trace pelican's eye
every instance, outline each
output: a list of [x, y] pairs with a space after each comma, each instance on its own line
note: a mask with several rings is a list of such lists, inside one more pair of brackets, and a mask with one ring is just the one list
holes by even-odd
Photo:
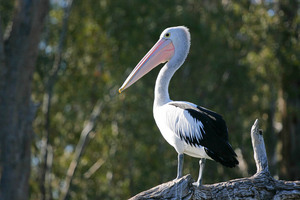
[[165, 38], [168, 38], [172, 35], [170, 33], [166, 33], [165, 36]]

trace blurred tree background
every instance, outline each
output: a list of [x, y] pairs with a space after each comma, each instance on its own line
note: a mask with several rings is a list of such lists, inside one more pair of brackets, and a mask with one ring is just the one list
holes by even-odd
[[[51, 0], [49, 13], [39, 46], [39, 55], [33, 79], [33, 99], [39, 106], [33, 126], [34, 132], [32, 147], [30, 190], [30, 199], [125, 199], [139, 192], [175, 178], [177, 167], [177, 153], [162, 137], [154, 121], [152, 111], [154, 86], [159, 67], [150, 73], [122, 94], [116, 92], [132, 69], [157, 40], [161, 32], [169, 26], [186, 25], [191, 31], [191, 49], [185, 64], [174, 76], [170, 85], [170, 95], [173, 100], [185, 100], [208, 108], [222, 114], [228, 125], [230, 142], [239, 155], [240, 165], [234, 169], [228, 169], [214, 162], [208, 161], [204, 174], [204, 184], [213, 183], [254, 174], [256, 170], [250, 136], [250, 128], [256, 118], [261, 120], [272, 175], [280, 179], [293, 180], [300, 179], [300, 29], [300, 1], [256, 0], [184, 0], [148, 1], [124, 0]], [[9, 29], [15, 1], [0, 0], [0, 7], [3, 30]], [[185, 156], [184, 174], [191, 173], [196, 180], [198, 174], [198, 159]], [[88, 134], [82, 130], [88, 127], [92, 129]], [[92, 118], [96, 124], [90, 123]]]

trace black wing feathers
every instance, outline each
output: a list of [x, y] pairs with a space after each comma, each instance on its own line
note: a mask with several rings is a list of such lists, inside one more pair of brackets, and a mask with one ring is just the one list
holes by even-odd
[[193, 134], [179, 134], [180, 138], [188, 144], [192, 146], [200, 145], [204, 147], [205, 151], [211, 158], [227, 167], [235, 167], [238, 163], [237, 156], [228, 141], [228, 132], [226, 124], [221, 115], [214, 112], [205, 108], [199, 106], [195, 107], [191, 105], [186, 103], [177, 102], [173, 102], [169, 104], [178, 107], [187, 111], [193, 118], [199, 120], [203, 125], [204, 132], [202, 139], [187, 137], [185, 136]]
[[[205, 108], [198, 106], [197, 107], [198, 109], [204, 113], [211, 119], [215, 122], [210, 125], [214, 126], [214, 128], [217, 134], [225, 140], [229, 141], [228, 140], [228, 130], [225, 122], [222, 116], [217, 113], [214, 112]], [[216, 126], [218, 127], [215, 127]]]

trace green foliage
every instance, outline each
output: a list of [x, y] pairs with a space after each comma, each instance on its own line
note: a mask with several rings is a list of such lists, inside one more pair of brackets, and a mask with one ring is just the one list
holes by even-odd
[[[281, 13], [274, 2], [254, 4], [247, 1], [202, 1], [184, 0], [153, 1], [90, 0], [86, 1], [75, 1], [71, 12], [60, 71], [54, 87], [50, 117], [50, 143], [53, 149], [53, 163], [51, 171], [51, 184], [53, 198], [58, 199], [67, 169], [73, 157], [75, 147], [85, 123], [98, 99], [103, 100], [104, 106], [90, 141], [86, 147], [72, 182], [69, 195], [70, 199], [125, 199], [139, 192], [161, 183], [175, 178], [177, 166], [177, 155], [173, 148], [165, 142], [155, 124], [152, 114], [153, 90], [156, 77], [159, 69], [153, 71], [122, 94], [117, 94], [117, 90], [136, 64], [157, 40], [162, 30], [169, 26], [184, 25], [191, 29], [192, 43], [190, 53], [184, 65], [174, 76], [170, 85], [170, 94], [172, 99], [189, 101], [216, 111], [224, 116], [229, 128], [229, 137], [233, 147], [241, 149], [243, 156], [247, 163], [246, 173], [255, 174], [250, 137], [250, 127], [257, 117], [261, 118], [263, 127], [266, 133], [266, 145], [271, 156], [275, 155], [278, 130], [274, 128], [274, 122], [281, 123], [280, 113], [277, 107], [278, 93], [282, 86], [282, 74], [286, 74], [286, 79], [299, 71], [299, 35], [288, 36], [290, 44], [281, 48], [278, 42], [278, 32], [285, 30], [280, 24]], [[40, 47], [40, 54], [34, 80], [33, 96], [35, 101], [42, 103], [46, 89], [45, 85], [50, 73], [62, 23], [63, 9], [60, 4], [53, 3]], [[42, 137], [44, 133], [45, 117], [41, 106], [34, 124], [35, 136], [31, 187], [33, 200], [39, 196], [38, 178], [41, 159], [40, 153]], [[213, 183], [243, 176], [240, 169], [227, 169], [216, 163], [208, 161], [204, 174], [204, 183]], [[198, 160], [185, 155], [184, 174], [190, 173], [196, 178], [198, 174]], [[85, 175], [92, 165], [100, 159], [104, 162], [89, 178]], [[284, 57], [287, 65], [291, 65], [297, 69], [281, 66], [281, 62], [278, 58], [278, 52]], [[0, 11], [12, 5], [1, 3]], [[299, 26], [299, 11], [294, 26]]]

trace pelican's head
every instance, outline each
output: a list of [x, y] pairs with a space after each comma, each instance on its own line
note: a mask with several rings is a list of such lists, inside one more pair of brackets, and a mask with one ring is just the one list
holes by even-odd
[[176, 63], [178, 67], [182, 65], [188, 53], [190, 45], [190, 34], [187, 28], [183, 26], [179, 26], [175, 27], [171, 27], [164, 30], [160, 36], [158, 41], [149, 51], [142, 59], [133, 70], [127, 78], [119, 90], [120, 94], [124, 90], [130, 86], [158, 65], [162, 63], [169, 62]]

